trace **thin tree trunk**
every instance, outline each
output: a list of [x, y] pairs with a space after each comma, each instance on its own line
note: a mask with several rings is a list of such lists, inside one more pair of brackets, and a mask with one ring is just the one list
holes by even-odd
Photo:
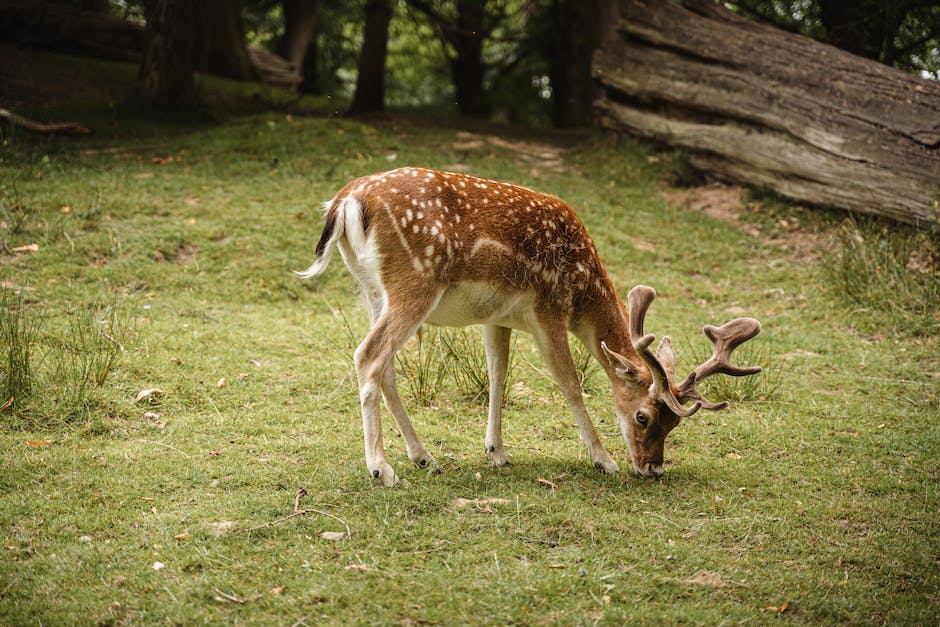
[[482, 56], [483, 32], [485, 9], [484, 3], [478, 0], [457, 0], [457, 29], [452, 41], [457, 55], [451, 62], [451, 66], [458, 108], [462, 115], [474, 117], [484, 117], [488, 112], [484, 87], [485, 66]]
[[594, 61], [594, 72], [604, 91], [595, 104], [601, 126], [649, 137], [687, 149], [692, 165], [716, 178], [769, 188], [799, 201], [886, 216], [909, 223], [939, 226], [940, 214], [940, 85], [809, 39], [752, 22], [706, 0], [682, 0], [679, 4], [654, 0], [620, 0], [620, 19], [614, 20]]
[[595, 94], [595, 86], [591, 73], [591, 61], [593, 53], [599, 43], [601, 29], [600, 25], [602, 0], [556, 0], [553, 7], [555, 28], [554, 51], [551, 73], [553, 122], [556, 127], [574, 127], [590, 125], [592, 118], [592, 105]]
[[367, 0], [366, 7], [364, 39], [360, 57], [356, 89], [353, 101], [348, 113], [353, 115], [384, 110], [384, 81], [389, 25], [393, 10], [391, 0]]
[[277, 52], [289, 61], [298, 71], [302, 69], [306, 52], [317, 23], [319, 10], [320, 0], [282, 0], [282, 8], [284, 16], [285, 31]]
[[138, 92], [144, 98], [161, 104], [184, 105], [192, 103], [195, 98], [193, 74], [194, 60], [193, 49], [195, 20], [192, 4], [187, 0], [147, 0], [145, 7], [146, 29], [145, 27], [143, 54], [138, 77]]

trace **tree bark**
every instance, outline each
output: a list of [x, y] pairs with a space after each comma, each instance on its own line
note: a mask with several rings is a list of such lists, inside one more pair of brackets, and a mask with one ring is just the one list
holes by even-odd
[[458, 108], [461, 114], [472, 117], [484, 117], [488, 112], [484, 84], [485, 66], [482, 56], [484, 32], [485, 3], [478, 0], [457, 0], [457, 27], [453, 34], [452, 43], [456, 51], [456, 56], [451, 62], [452, 73]]
[[187, 105], [195, 100], [195, 92], [193, 75], [194, 65], [194, 40], [195, 18], [192, 4], [187, 0], [148, 0], [145, 4], [146, 25], [144, 39], [143, 55], [138, 76], [138, 91], [142, 97], [160, 104], [177, 105]]
[[595, 95], [595, 86], [591, 73], [591, 60], [600, 38], [603, 0], [556, 0], [553, 4], [554, 39], [551, 72], [553, 124], [557, 127], [570, 127], [589, 126], [592, 120], [592, 105]]
[[238, 80], [258, 80], [258, 75], [254, 67], [247, 47], [240, 0], [203, 0], [193, 3], [198, 31], [196, 42], [196, 69]]
[[110, 0], [81, 0], [80, 7], [84, 10], [101, 13], [110, 13]]
[[35, 0], [0, 0], [0, 39], [68, 52], [86, 54], [108, 59], [139, 62], [143, 39], [143, 30], [140, 26], [105, 13], [78, 10], [73, 7]]
[[884, 216], [916, 225], [940, 226], [940, 85], [818, 42], [749, 21], [708, 0], [683, 0], [678, 4], [648, 0], [620, 0], [620, 19], [612, 20], [594, 60], [594, 74], [602, 88], [602, 96], [594, 104], [598, 123], [603, 127], [656, 139], [689, 150], [691, 165], [719, 179], [766, 187], [795, 200]]
[[[144, 29], [139, 25], [105, 13], [77, 9], [71, 6], [38, 0], [0, 0], [0, 39], [19, 42], [33, 46], [89, 55], [96, 57], [140, 63], [144, 44]], [[261, 48], [248, 48], [247, 52], [251, 68], [251, 74], [266, 83], [294, 87], [302, 81], [299, 71], [282, 58]], [[203, 42], [203, 67], [193, 67], [215, 73], [215, 68], [208, 64], [207, 37], [196, 33], [212, 27], [203, 25], [203, 29], [196, 28], [188, 35]], [[233, 36], [226, 48], [244, 47], [244, 34]], [[229, 17], [236, 24], [236, 31], [242, 33], [240, 12]], [[207, 17], [200, 13], [200, 20], [212, 22], [215, 14], [209, 13]], [[190, 1], [194, 9], [202, 4]], [[243, 70], [235, 70], [236, 75]]]
[[384, 81], [389, 25], [393, 10], [391, 0], [367, 0], [365, 10], [365, 29], [359, 64], [356, 89], [353, 101], [348, 112], [353, 115], [384, 110]]
[[299, 71], [303, 68], [304, 60], [311, 38], [317, 24], [320, 0], [282, 0], [285, 31], [278, 48], [278, 53], [292, 64]]

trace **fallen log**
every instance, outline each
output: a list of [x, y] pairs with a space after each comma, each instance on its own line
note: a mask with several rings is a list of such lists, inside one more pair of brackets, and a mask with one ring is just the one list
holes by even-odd
[[593, 72], [602, 92], [595, 102], [596, 123], [605, 128], [652, 138], [687, 150], [691, 165], [717, 179], [767, 188], [798, 201], [884, 216], [910, 224], [940, 227], [940, 85], [810, 39], [752, 22], [708, 0], [683, 0], [677, 3], [654, 0], [620, 0], [594, 61]]
[[[39, 48], [50, 49], [107, 59], [139, 63], [142, 56], [144, 26], [105, 13], [77, 9], [73, 6], [38, 0], [0, 0], [0, 40], [13, 41]], [[260, 81], [269, 84], [293, 88], [303, 82], [299, 70], [283, 58], [267, 50], [251, 47], [249, 51], [249, 59]]]

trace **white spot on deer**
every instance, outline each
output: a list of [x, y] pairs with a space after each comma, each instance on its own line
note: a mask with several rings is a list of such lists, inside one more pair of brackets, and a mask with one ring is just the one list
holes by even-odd
[[[423, 212], [418, 211], [416, 218], [420, 220], [424, 218], [424, 216]], [[424, 205], [424, 203], [421, 204]]]
[[414, 213], [413, 213], [412, 209], [408, 208], [406, 211], [406, 217], [408, 222], [412, 221], [414, 217]]
[[431, 235], [437, 235], [439, 231], [439, 227], [436, 225], [435, 225], [431, 227]]
[[425, 255], [426, 257], [430, 257], [433, 255], [435, 248], [433, 244], [429, 244], [425, 249]]
[[413, 224], [413, 233], [417, 234], [420, 230], [420, 229], [419, 225], [415, 224], [414, 226]]

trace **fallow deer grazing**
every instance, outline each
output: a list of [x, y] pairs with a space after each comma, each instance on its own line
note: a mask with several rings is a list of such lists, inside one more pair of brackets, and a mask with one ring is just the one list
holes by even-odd
[[713, 355], [677, 385], [674, 380], [675, 354], [668, 338], [664, 338], [655, 354], [650, 348], [655, 336], [644, 333], [644, 317], [656, 294], [652, 288], [640, 285], [630, 291], [625, 308], [602, 265], [593, 242], [575, 212], [560, 199], [516, 185], [421, 168], [404, 168], [353, 180], [326, 205], [325, 226], [316, 249], [316, 262], [299, 276], [306, 279], [323, 273], [337, 245], [348, 269], [357, 280], [368, 306], [372, 328], [355, 352], [368, 472], [389, 487], [399, 480], [386, 460], [380, 417], [380, 397], [397, 422], [410, 459], [421, 468], [433, 461], [417, 435], [396, 388], [395, 353], [424, 324], [459, 327], [482, 324], [489, 379], [489, 407], [484, 446], [495, 467], [509, 463], [501, 432], [502, 395], [513, 328], [531, 333], [569, 406], [594, 465], [609, 474], [619, 469], [602, 445], [584, 403], [568, 340], [569, 330], [590, 350], [610, 379], [618, 424], [631, 453], [633, 468], [643, 476], [661, 477], [665, 436], [681, 421], [701, 408], [719, 410], [728, 404], [709, 402], [695, 387], [700, 381], [718, 372], [741, 377], [759, 372], [759, 367], [742, 368], [731, 364], [731, 351], [761, 331], [758, 320], [741, 317], [720, 327], [704, 326], [704, 332], [714, 344]]

